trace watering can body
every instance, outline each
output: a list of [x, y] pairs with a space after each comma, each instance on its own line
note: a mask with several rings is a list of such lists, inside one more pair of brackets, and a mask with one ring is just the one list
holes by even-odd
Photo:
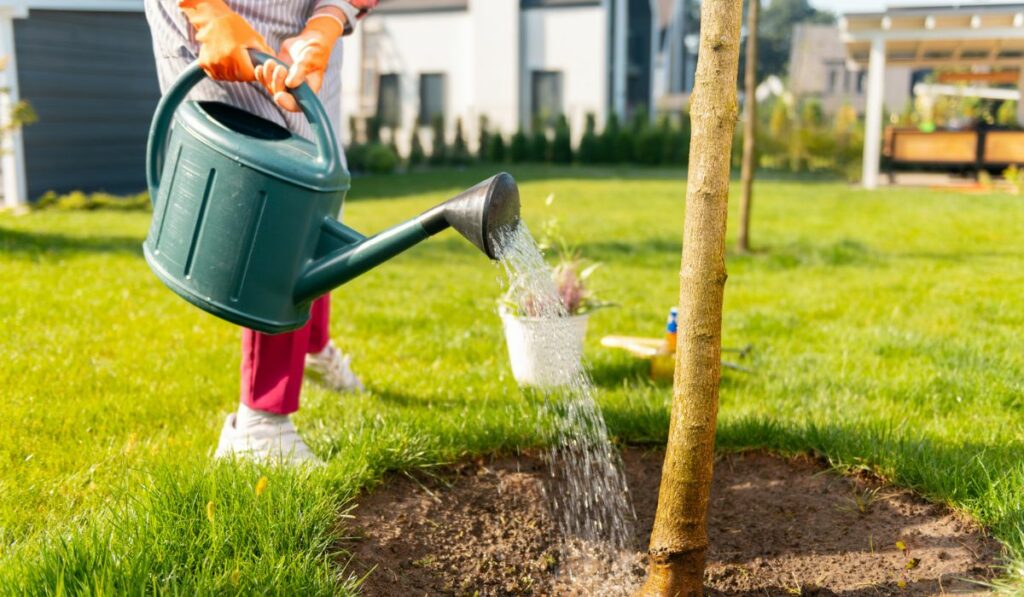
[[[198, 65], [190, 66], [162, 99], [153, 120], [149, 141], [147, 175], [155, 212], [143, 249], [147, 263], [160, 280], [185, 300], [222, 319], [270, 334], [294, 330], [308, 322], [310, 302], [318, 296], [389, 259], [443, 229], [454, 226], [489, 256], [495, 257], [490, 237], [494, 227], [515, 224], [519, 213], [518, 191], [508, 174], [495, 177], [432, 210], [369, 238], [335, 220], [349, 186], [349, 175], [341, 164], [331, 125], [316, 95], [304, 84], [294, 93], [314, 132], [314, 141], [297, 136], [276, 124], [226, 104], [185, 100], [190, 90], [205, 77]], [[259, 62], [270, 57], [253, 54]]]

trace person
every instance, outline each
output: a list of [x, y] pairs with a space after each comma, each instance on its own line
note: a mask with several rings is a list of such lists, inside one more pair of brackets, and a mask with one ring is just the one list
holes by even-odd
[[[340, 138], [341, 109], [340, 100], [341, 37], [352, 32], [356, 25], [380, 0], [145, 0], [145, 14], [151, 30], [160, 87], [164, 93], [184, 70], [197, 60], [210, 79], [195, 87], [191, 99], [224, 102], [280, 124], [296, 134], [311, 138], [312, 132], [290, 91], [304, 82], [319, 94], [336, 134]], [[297, 432], [289, 416], [298, 410], [304, 371], [313, 374], [323, 383], [335, 391], [362, 391], [363, 386], [350, 367], [351, 358], [343, 354], [329, 337], [330, 298], [326, 295], [313, 302], [309, 324], [297, 331], [273, 336], [246, 329], [242, 335], [240, 402], [237, 411], [227, 416], [214, 457], [236, 457], [296, 464], [319, 462]], [[248, 53], [252, 48], [277, 57], [263, 65], [254, 65]]]

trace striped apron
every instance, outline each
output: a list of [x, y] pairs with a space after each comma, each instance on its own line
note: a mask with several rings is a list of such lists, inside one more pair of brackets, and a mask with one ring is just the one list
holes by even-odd
[[[151, 31], [160, 87], [164, 93], [185, 68], [198, 58], [199, 48], [194, 29], [178, 7], [176, 0], [145, 0], [145, 12]], [[284, 40], [297, 34], [302, 30], [316, 6], [324, 4], [323, 0], [225, 0], [229, 7], [243, 17], [266, 41], [271, 48], [278, 50]], [[195, 87], [189, 97], [194, 100], [223, 102], [270, 120], [306, 138], [312, 138], [312, 131], [303, 114], [284, 111], [277, 107], [263, 87], [256, 83], [222, 83], [206, 80]], [[332, 54], [319, 95], [333, 126], [336, 139], [341, 143], [342, 121], [341, 98], [341, 39]], [[339, 153], [344, 164], [344, 150]]]

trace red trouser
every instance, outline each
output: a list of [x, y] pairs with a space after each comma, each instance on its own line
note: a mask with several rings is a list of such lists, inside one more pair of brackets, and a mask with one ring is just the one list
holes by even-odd
[[243, 330], [241, 369], [241, 402], [250, 408], [277, 414], [291, 414], [298, 410], [306, 355], [323, 351], [329, 340], [329, 322], [330, 304], [329, 295], [324, 295], [312, 303], [310, 321], [299, 330], [276, 335], [270, 335], [247, 329]]

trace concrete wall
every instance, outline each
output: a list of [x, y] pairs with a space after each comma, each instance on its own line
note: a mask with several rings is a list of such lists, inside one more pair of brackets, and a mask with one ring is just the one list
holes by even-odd
[[[350, 106], [358, 106], [358, 115], [369, 116], [375, 112], [377, 79], [380, 74], [396, 74], [400, 76], [401, 110], [400, 128], [396, 131], [395, 141], [402, 153], [407, 152], [412, 129], [418, 125], [419, 95], [419, 74], [424, 73], [443, 73], [446, 77], [445, 113], [450, 136], [456, 116], [462, 117], [464, 127], [474, 124], [478, 114], [474, 100], [474, 71], [476, 67], [473, 51], [474, 36], [469, 12], [464, 10], [417, 12], [375, 15], [365, 23], [359, 35], [345, 41], [344, 82], [349, 89], [354, 83], [356, 90], [347, 92]], [[422, 127], [421, 140], [429, 148], [431, 141], [428, 127]], [[355, 67], [355, 58], [362, 64], [362, 73]], [[360, 48], [349, 53], [348, 47], [354, 43]]]
[[[520, 96], [521, 82], [519, 70], [520, 57], [523, 50], [520, 46], [521, 40], [520, 0], [471, 0], [470, 9], [473, 40], [472, 44], [474, 101], [473, 106], [478, 115], [484, 115], [488, 118], [490, 127], [506, 134], [512, 134], [519, 126]], [[471, 122], [474, 132], [479, 127], [475, 117]]]
[[560, 71], [562, 75], [563, 112], [569, 120], [576, 142], [582, 134], [587, 113], [595, 113], [600, 128], [607, 111], [608, 85], [608, 10], [600, 5], [580, 5], [575, 6], [529, 9], [522, 11], [523, 55], [520, 74], [520, 121], [526, 124], [530, 123], [531, 72], [537, 70]]
[[888, 66], [886, 72], [884, 94], [884, 105], [886, 110], [890, 112], [898, 112], [902, 111], [907, 101], [911, 100], [913, 96], [911, 85], [913, 71], [911, 68], [902, 66]]

